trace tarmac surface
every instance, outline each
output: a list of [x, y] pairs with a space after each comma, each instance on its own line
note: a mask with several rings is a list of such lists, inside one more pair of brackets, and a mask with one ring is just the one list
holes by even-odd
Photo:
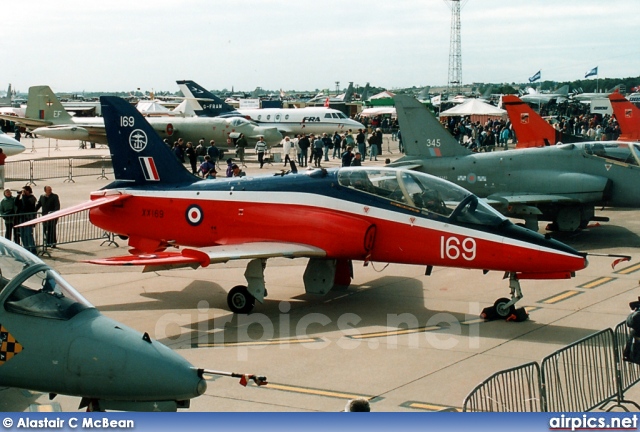
[[[502, 274], [439, 267], [426, 277], [424, 267], [379, 263], [363, 267], [362, 262], [354, 262], [354, 279], [350, 288], [320, 297], [305, 294], [302, 281], [306, 260], [270, 259], [265, 272], [269, 297], [249, 315], [235, 316], [227, 310], [226, 294], [233, 286], [244, 283], [244, 261], [212, 266], [205, 269], [141, 273], [141, 269], [102, 267], [80, 262], [90, 257], [106, 257], [126, 254], [126, 242], [118, 240], [119, 247], [95, 241], [61, 245], [44, 258], [103, 313], [166, 344], [200, 368], [266, 375], [270, 383], [267, 387], [240, 386], [235, 379], [224, 377], [209, 379], [206, 394], [191, 401], [190, 411], [342, 411], [347, 400], [356, 396], [371, 397], [373, 411], [432, 411], [460, 409], [466, 394], [492, 373], [534, 360], [540, 362], [546, 355], [589, 334], [621, 323], [629, 313], [628, 303], [640, 297], [640, 210], [599, 209], [596, 214], [612, 218], [610, 222], [557, 238], [583, 252], [629, 254], [633, 260], [611, 269], [612, 258], [590, 257], [590, 265], [570, 280], [521, 281], [524, 297], [518, 304], [530, 310], [530, 320], [518, 323], [500, 321], [484, 322], [477, 317], [482, 309], [501, 297], [508, 297], [509, 287]], [[32, 408], [77, 411], [79, 399], [60, 395], [51, 402], [46, 394], [15, 389], [0, 390], [0, 411], [23, 411]], [[63, 208], [87, 200], [90, 192], [113, 181], [112, 174], [108, 180], [96, 180], [96, 176], [78, 177], [73, 184], [58, 178], [46, 181], [60, 197]], [[108, 148], [78, 149], [78, 142], [60, 142], [56, 151], [54, 140], [36, 139], [31, 149], [9, 160], [86, 155], [108, 155]], [[248, 175], [275, 173], [284, 167], [279, 162], [259, 170], [253, 155], [248, 156]], [[396, 142], [386, 140], [380, 161], [399, 158]], [[627, 393], [627, 399], [640, 401], [637, 387]], [[33, 192], [39, 195], [45, 183], [38, 183]], [[339, 159], [331, 160], [326, 167], [339, 166]], [[19, 189], [23, 184], [7, 183], [10, 188]], [[29, 147], [32, 140], [22, 140]]]

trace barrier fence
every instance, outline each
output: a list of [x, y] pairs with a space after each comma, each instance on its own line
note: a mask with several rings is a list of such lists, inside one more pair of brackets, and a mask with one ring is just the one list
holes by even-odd
[[[86, 241], [103, 239], [107, 242], [116, 245], [114, 235], [99, 228], [92, 224], [89, 219], [89, 210], [85, 210], [77, 213], [61, 217], [53, 221], [46, 222], [27, 228], [12, 228], [12, 234], [11, 239], [25, 247], [28, 247], [28, 243], [24, 237], [30, 232], [34, 239], [36, 252], [40, 254], [49, 253], [48, 250], [52, 246]], [[5, 223], [1, 224], [0, 231], [0, 235], [7, 238], [7, 222], [17, 225], [25, 221], [40, 217], [41, 213], [31, 213], [27, 214], [20, 214], [13, 216], [3, 218]]]
[[82, 157], [64, 158], [56, 158], [38, 159], [18, 161], [10, 161], [5, 164], [5, 182], [12, 181], [24, 182], [25, 184], [36, 185], [36, 181], [55, 178], [66, 178], [66, 181], [74, 182], [74, 177], [96, 175], [100, 178], [107, 178], [107, 174], [113, 174], [113, 169], [110, 156], [80, 156]]
[[628, 362], [623, 359], [623, 350], [629, 335], [625, 322], [621, 322], [614, 330], [606, 329], [584, 338], [561, 349], [544, 358], [540, 366], [534, 362], [495, 373], [473, 389], [465, 399], [463, 405], [463, 411], [509, 412], [578, 412], [590, 411], [614, 403], [610, 410], [616, 407], [628, 410], [623, 404], [633, 404], [640, 410], [639, 405], [624, 398], [624, 393], [640, 380], [640, 365]]
[[532, 362], [524, 365], [495, 373], [476, 387], [465, 400], [463, 406], [463, 411], [486, 412], [541, 412], [540, 377], [540, 368], [537, 362]]
[[617, 348], [614, 341], [614, 335], [612, 329], [607, 329], [577, 341], [543, 359], [541, 370], [541, 379], [545, 394], [543, 407], [545, 411], [589, 411], [597, 407], [606, 401], [613, 399], [617, 395], [616, 374], [616, 354]]

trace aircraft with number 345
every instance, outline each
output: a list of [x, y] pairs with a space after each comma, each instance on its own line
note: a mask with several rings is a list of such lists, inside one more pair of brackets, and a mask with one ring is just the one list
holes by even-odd
[[428, 275], [434, 266], [442, 266], [505, 272], [511, 289], [511, 298], [500, 298], [488, 311], [487, 317], [525, 319], [526, 312], [513, 306], [522, 297], [519, 280], [524, 279], [568, 279], [587, 265], [586, 255], [553, 239], [514, 224], [468, 191], [447, 181], [422, 173], [402, 169], [353, 167], [310, 170], [300, 174], [284, 173], [273, 176], [244, 177], [204, 180], [193, 175], [181, 165], [141, 115], [123, 99], [103, 96], [101, 100], [116, 180], [99, 191], [92, 193], [90, 201], [52, 213], [29, 223], [41, 222], [88, 209], [91, 222], [101, 228], [129, 239], [130, 255], [88, 261], [104, 265], [142, 265], [148, 272], [179, 267], [202, 267], [231, 260], [249, 260], [245, 273], [247, 284], [234, 287], [227, 296], [228, 307], [235, 313], [249, 313], [266, 295], [264, 270], [269, 257], [309, 258], [303, 277], [305, 292], [324, 295], [335, 286], [349, 286], [355, 261], [424, 265]]

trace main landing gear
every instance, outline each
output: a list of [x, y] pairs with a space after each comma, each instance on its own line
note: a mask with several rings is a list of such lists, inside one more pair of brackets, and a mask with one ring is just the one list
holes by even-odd
[[486, 320], [492, 320], [503, 319], [507, 321], [513, 321], [520, 322], [528, 319], [528, 314], [524, 307], [516, 309], [515, 304], [523, 297], [519, 281], [516, 274], [512, 272], [509, 275], [509, 285], [511, 292], [511, 299], [505, 298], [499, 298], [493, 305], [482, 310], [481, 317]]
[[267, 291], [265, 285], [264, 274], [264, 270], [266, 266], [266, 259], [257, 258], [250, 261], [248, 264], [244, 274], [247, 281], [247, 286], [241, 285], [236, 286], [229, 291], [227, 298], [227, 303], [230, 309], [234, 313], [241, 313], [246, 314], [251, 312], [255, 305], [256, 300], [262, 303], [267, 295]]
[[238, 285], [231, 289], [228, 294], [227, 299], [227, 303], [230, 309], [234, 313], [241, 313], [246, 314], [250, 312], [254, 308], [255, 304], [255, 297], [250, 294], [247, 287], [243, 285]]

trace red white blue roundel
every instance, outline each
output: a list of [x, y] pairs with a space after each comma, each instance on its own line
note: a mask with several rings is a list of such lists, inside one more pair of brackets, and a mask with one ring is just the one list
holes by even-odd
[[187, 221], [190, 225], [195, 226], [199, 225], [202, 221], [203, 217], [203, 213], [201, 208], [197, 205], [192, 205], [187, 208], [186, 213], [186, 217]]

